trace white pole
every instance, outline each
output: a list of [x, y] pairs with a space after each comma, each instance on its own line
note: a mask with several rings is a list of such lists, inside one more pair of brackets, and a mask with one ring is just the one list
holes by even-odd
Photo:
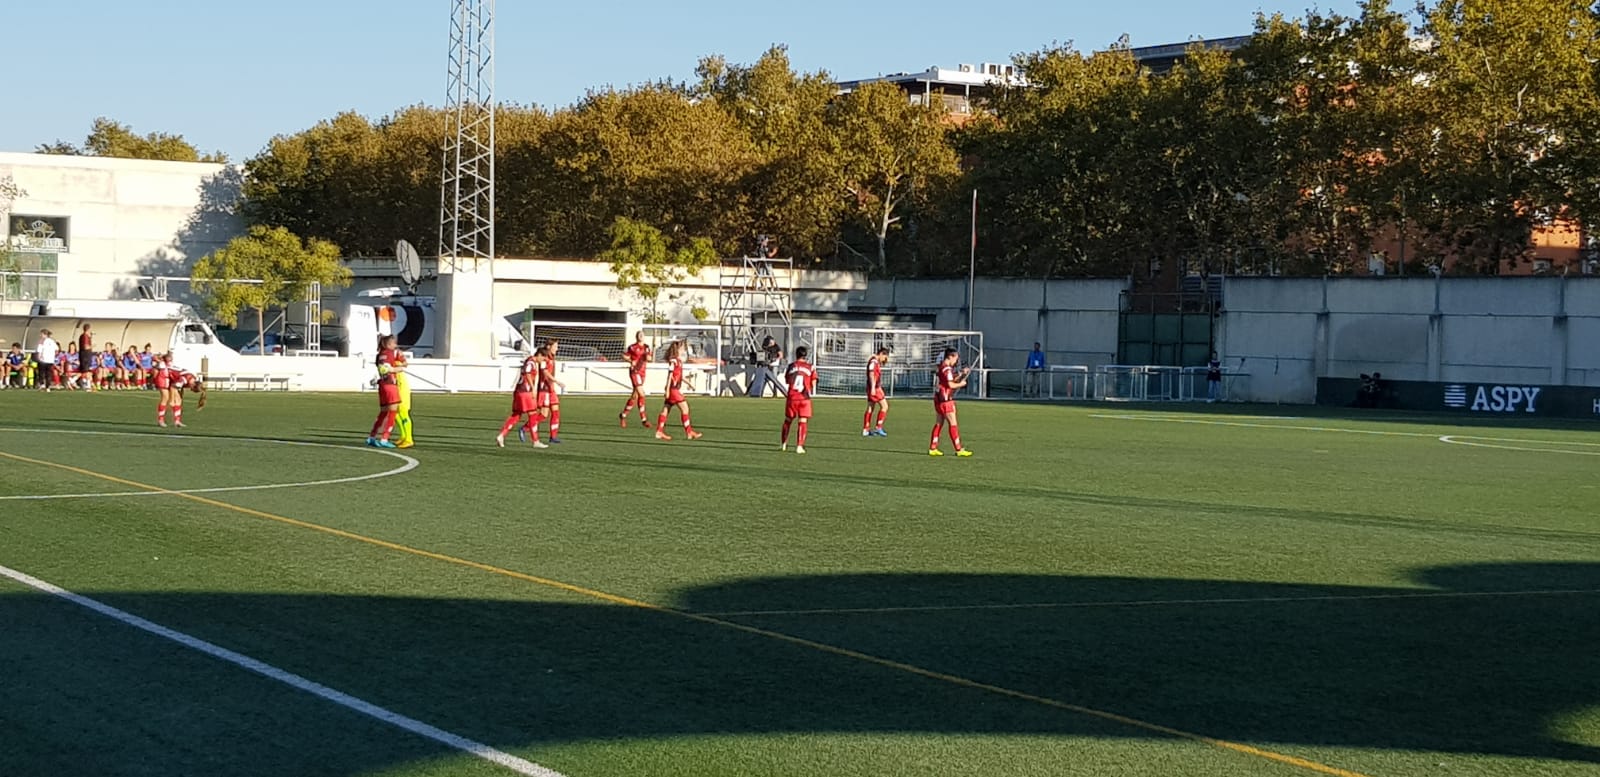
[[976, 223], [978, 207], [978, 190], [974, 188], [972, 202], [971, 237], [969, 260], [969, 283], [967, 305], [967, 328], [974, 331], [973, 314], [975, 287], [975, 262], [977, 239], [977, 227]]

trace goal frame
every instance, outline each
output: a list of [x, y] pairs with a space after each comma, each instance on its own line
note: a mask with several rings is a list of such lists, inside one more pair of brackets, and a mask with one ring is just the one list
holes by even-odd
[[661, 392], [667, 376], [666, 346], [675, 339], [690, 343], [690, 354], [685, 363], [685, 387], [690, 395], [715, 396], [721, 389], [721, 359], [723, 336], [721, 326], [713, 324], [647, 324], [616, 322], [571, 322], [551, 320], [532, 320], [524, 323], [523, 332], [529, 352], [554, 336], [564, 344], [557, 360], [557, 378], [566, 384], [565, 394], [628, 394], [633, 390], [625, 353], [636, 332], [643, 331], [652, 350], [652, 359], [646, 373], [646, 393], [653, 395]]
[[865, 362], [880, 346], [891, 348], [890, 363], [883, 368], [883, 385], [887, 397], [931, 397], [939, 358], [933, 352], [953, 344], [963, 353], [962, 367], [972, 369], [967, 387], [958, 391], [957, 398], [971, 399], [987, 397], [983, 387], [986, 364], [983, 343], [984, 333], [976, 330], [944, 330], [897, 328], [813, 327], [810, 331], [811, 360], [819, 375], [818, 396], [865, 396]]

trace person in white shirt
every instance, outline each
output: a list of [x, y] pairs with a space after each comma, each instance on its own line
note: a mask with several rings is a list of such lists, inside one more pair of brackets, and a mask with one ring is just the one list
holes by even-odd
[[60, 350], [59, 346], [52, 336], [50, 330], [41, 330], [41, 338], [35, 350], [35, 355], [39, 368], [37, 378], [37, 384], [40, 389], [47, 392], [51, 390], [54, 378], [55, 366]]

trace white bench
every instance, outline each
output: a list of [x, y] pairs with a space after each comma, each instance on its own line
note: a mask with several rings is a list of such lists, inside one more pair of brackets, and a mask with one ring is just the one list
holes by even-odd
[[207, 384], [216, 389], [229, 391], [250, 390], [269, 390], [278, 389], [286, 391], [290, 390], [292, 386], [292, 377], [285, 375], [257, 374], [229, 374], [208, 376], [205, 380]]

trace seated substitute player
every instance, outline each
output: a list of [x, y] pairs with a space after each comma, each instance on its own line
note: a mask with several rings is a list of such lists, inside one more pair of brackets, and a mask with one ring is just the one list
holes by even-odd
[[542, 419], [537, 406], [536, 393], [537, 382], [548, 352], [542, 348], [524, 358], [521, 365], [518, 379], [513, 390], [513, 400], [511, 413], [504, 423], [496, 438], [496, 442], [499, 447], [504, 447], [506, 435], [519, 419], [526, 419], [522, 431], [523, 436], [531, 436], [533, 448], [545, 448], [549, 446], [538, 439], [537, 427]]
[[647, 429], [651, 428], [646, 409], [645, 381], [652, 352], [645, 340], [645, 334], [642, 330], [637, 333], [635, 342], [626, 348], [625, 355], [630, 366], [629, 374], [632, 391], [619, 416], [620, 426], [626, 429], [628, 412], [637, 404], [641, 426]]
[[699, 440], [703, 435], [692, 428], [689, 405], [682, 392], [684, 380], [683, 357], [683, 343], [674, 340], [668, 349], [669, 374], [666, 388], [664, 405], [657, 419], [655, 437], [661, 440], [672, 440], [664, 431], [671, 408], [678, 409], [687, 440]]
[[0, 388], [10, 388], [14, 382], [19, 388], [24, 386], [25, 366], [27, 362], [27, 354], [23, 351], [20, 343], [12, 343], [10, 350], [0, 362]]
[[[863, 418], [862, 436], [870, 436], [887, 437], [884, 427], [889, 407], [882, 381], [882, 367], [888, 362], [890, 351], [887, 347], [882, 347], [868, 360], [866, 388], [867, 408]], [[875, 410], [877, 414], [876, 427], [872, 427], [872, 417]]]
[[936, 420], [932, 429], [929, 456], [943, 456], [940, 446], [941, 426], [948, 425], [951, 440], [958, 457], [970, 457], [973, 453], [963, 447], [958, 426], [955, 396], [955, 392], [967, 385], [967, 378], [972, 368], [963, 368], [958, 373], [959, 354], [954, 348], [946, 350], [938, 368], [934, 397]]
[[785, 380], [787, 395], [785, 418], [782, 429], [780, 450], [786, 451], [791, 424], [798, 423], [796, 454], [804, 454], [809, 420], [812, 414], [812, 403], [811, 398], [815, 391], [817, 380], [816, 370], [807, 362], [808, 348], [801, 346], [796, 348], [795, 359], [786, 369]]

